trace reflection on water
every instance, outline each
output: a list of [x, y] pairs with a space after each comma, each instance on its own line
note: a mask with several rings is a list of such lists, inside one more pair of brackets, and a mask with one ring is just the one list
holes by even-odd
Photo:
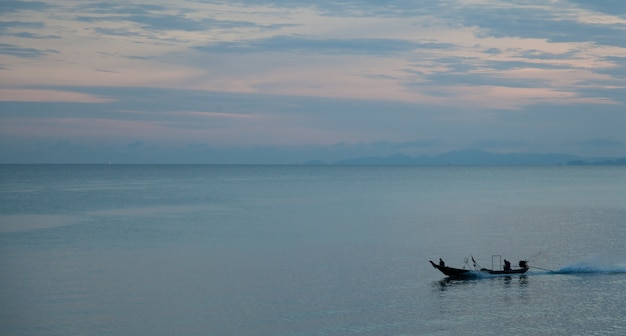
[[528, 275], [513, 276], [507, 275], [509, 276], [497, 276], [485, 278], [459, 279], [449, 278], [445, 278], [438, 281], [433, 282], [433, 287], [434, 287], [442, 291], [445, 291], [454, 288], [460, 288], [468, 286], [474, 286], [483, 282], [491, 282], [500, 283], [506, 286], [510, 286], [518, 283], [520, 287], [524, 287], [528, 285]]
[[6, 215], [0, 214], [0, 234], [5, 233], [36, 230], [76, 224], [82, 219], [80, 215], [68, 215], [48, 214], [44, 215], [40, 214], [16, 214]]

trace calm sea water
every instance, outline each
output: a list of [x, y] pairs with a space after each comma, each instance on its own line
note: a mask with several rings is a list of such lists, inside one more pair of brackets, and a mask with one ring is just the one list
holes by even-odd
[[[352, 167], [320, 166], [221, 166], [5, 165], [0, 166], [0, 335], [483, 335], [487, 334], [554, 335], [626, 335], [626, 167]], [[482, 266], [491, 267], [493, 254], [515, 261], [525, 258], [534, 267], [526, 276], [498, 277], [450, 282], [427, 262], [444, 258], [448, 265], [461, 267], [472, 255]]]

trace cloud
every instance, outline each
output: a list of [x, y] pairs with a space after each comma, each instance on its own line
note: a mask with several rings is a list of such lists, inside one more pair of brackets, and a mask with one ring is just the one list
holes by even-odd
[[583, 21], [586, 17], [594, 16], [593, 12], [585, 11], [574, 5], [570, 5], [565, 1], [559, 1], [558, 3], [542, 2], [535, 5], [525, 6], [513, 3], [500, 3], [500, 6], [489, 7], [481, 4], [469, 5], [463, 8], [464, 14], [458, 17], [467, 25], [480, 27], [481, 37], [514, 37], [546, 39], [551, 42], [584, 42], [593, 41], [594, 43], [624, 47], [626, 46], [626, 42], [621, 36], [626, 30], [626, 19], [616, 25], [603, 25], [601, 17], [595, 22]]
[[12, 30], [16, 28], [21, 29], [41, 29], [45, 27], [44, 23], [38, 22], [16, 21], [0, 21], [0, 34], [7, 35], [11, 29]]
[[[143, 4], [112, 4], [107, 2], [79, 6], [79, 10], [84, 13], [76, 16], [76, 21], [91, 23], [133, 23], [146, 30], [152, 31], [169, 32], [174, 31], [201, 32], [216, 29], [248, 28], [252, 27], [265, 28], [275, 28], [285, 26], [278, 24], [260, 24], [249, 21], [237, 20], [226, 20], [215, 18], [192, 15], [196, 10], [191, 3], [187, 3], [188, 7], [166, 6]], [[117, 28], [104, 27], [95, 27], [101, 33], [111, 33], [116, 36], [120, 32]]]
[[142, 36], [143, 35], [139, 33], [127, 28], [111, 28], [95, 27], [94, 26], [93, 31], [99, 34], [106, 35], [124, 37]]
[[606, 61], [611, 63], [613, 66], [601, 69], [596, 69], [600, 73], [609, 75], [613, 78], [622, 80], [626, 79], [626, 57], [606, 56]]
[[218, 53], [234, 53], [279, 52], [287, 53], [292, 52], [305, 53], [333, 54], [338, 55], [372, 55], [381, 56], [392, 55], [417, 49], [448, 49], [453, 47], [453, 44], [428, 42], [416, 42], [398, 39], [368, 39], [364, 38], [342, 39], [320, 39], [301, 36], [273, 36], [273, 37], [261, 39], [235, 42], [220, 42], [202, 46], [195, 47], [195, 49], [203, 52]]
[[187, 31], [202, 31], [210, 28], [210, 23], [214, 20], [207, 20], [197, 21], [186, 18], [182, 15], [160, 14], [136, 14], [132, 15], [121, 15], [99, 16], [81, 16], [77, 17], [78, 21], [93, 23], [100, 22], [130, 22], [138, 24], [144, 29], [160, 31], [170, 31], [174, 30]]
[[161, 11], [167, 10], [167, 7], [159, 5], [127, 2], [120, 2], [102, 1], [100, 2], [95, 2], [84, 4], [78, 4], [77, 9], [82, 12], [87, 12], [95, 14], [119, 14], [123, 15], [142, 14], [147, 13], [145, 12]]
[[0, 89], [0, 101], [11, 102], [68, 102], [91, 103], [102, 103], [115, 101], [111, 98], [109, 98], [96, 96], [77, 92], [57, 90], [18, 89]]
[[594, 138], [589, 140], [578, 142], [576, 144], [581, 146], [598, 147], [617, 147], [622, 146], [624, 145], [624, 141], [618, 140], [611, 138]]
[[20, 32], [18, 33], [12, 34], [17, 37], [23, 38], [42, 39], [61, 39], [61, 37], [57, 35], [43, 35], [26, 32]]
[[567, 0], [568, 2], [576, 4], [579, 6], [595, 11], [611, 15], [622, 15], [626, 14], [626, 8], [622, 2], [618, 0], [604, 0], [598, 1], [576, 0]]
[[10, 1], [0, 1], [0, 13], [8, 13], [22, 11], [26, 10], [33, 11], [42, 11], [49, 10], [56, 7], [48, 3], [35, 1], [26, 1], [12, 0]]
[[[0, 21], [0, 35], [9, 36], [13, 36], [21, 38], [48, 39], [58, 39], [62, 38], [58, 35], [54, 35], [39, 33], [33, 33], [32, 31], [43, 30], [45, 29], [45, 24], [41, 22], [23, 21]], [[25, 31], [30, 29], [31, 31]]]
[[[251, 148], [283, 148], [272, 153], [296, 153], [283, 147], [316, 148], [329, 162], [351, 152], [361, 155], [393, 155], [395, 150], [412, 155], [474, 146], [518, 150], [566, 148], [590, 153], [599, 149], [617, 153], [625, 149], [623, 130], [626, 99], [626, 18], [617, 1], [471, 1], [461, 0], [423, 1], [344, 1], [322, 0], [311, 3], [293, 0], [203, 1], [152, 2], [135, 1], [97, 1], [83, 2], [49, 2], [1, 1], [0, 12], [8, 13], [0, 23], [0, 71], [0, 135], [6, 144], [33, 137], [46, 144], [69, 138], [71, 143], [103, 142], [102, 152], [140, 142], [135, 152], [162, 150], [173, 155], [173, 145], [228, 157], [226, 148], [242, 148], [231, 155], [259, 155]], [[584, 145], [587, 139], [613, 139], [614, 147]]]
[[12, 44], [0, 43], [0, 54], [8, 55], [23, 58], [35, 58], [44, 56], [51, 53], [58, 53], [58, 51], [49, 49], [44, 50], [32, 48], [27, 48]]

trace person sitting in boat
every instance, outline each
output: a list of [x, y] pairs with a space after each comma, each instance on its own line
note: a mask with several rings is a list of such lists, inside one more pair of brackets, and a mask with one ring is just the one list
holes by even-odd
[[510, 271], [511, 269], [511, 263], [507, 260], [505, 258], [504, 263], [504, 271]]
[[520, 268], [524, 268], [522, 269], [528, 268], [527, 262], [523, 260], [520, 260], [518, 264]]
[[445, 263], [440, 257], [439, 259], [439, 266], [441, 267], [445, 267]]

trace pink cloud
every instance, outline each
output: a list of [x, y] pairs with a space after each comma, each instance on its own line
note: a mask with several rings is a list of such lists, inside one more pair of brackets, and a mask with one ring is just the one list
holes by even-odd
[[70, 91], [54, 90], [17, 89], [0, 89], [0, 101], [38, 102], [65, 102], [88, 103], [102, 103], [113, 102], [114, 99]]

